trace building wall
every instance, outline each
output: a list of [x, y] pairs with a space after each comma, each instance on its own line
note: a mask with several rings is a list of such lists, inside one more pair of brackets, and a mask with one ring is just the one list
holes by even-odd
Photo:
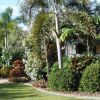
[[[65, 55], [69, 57], [73, 57], [74, 55], [79, 56], [83, 53], [78, 53], [77, 50], [77, 46], [76, 45], [68, 44], [67, 43], [65, 51]], [[96, 49], [95, 47], [96, 51], [96, 54], [94, 55], [99, 56], [100, 56], [100, 44], [96, 45]], [[86, 49], [85, 47], [81, 47], [81, 49], [85, 49], [83, 50], [85, 53]]]
[[65, 52], [66, 50], [65, 55], [71, 57], [75, 55], [76, 55], [76, 45], [67, 44], [66, 47]]

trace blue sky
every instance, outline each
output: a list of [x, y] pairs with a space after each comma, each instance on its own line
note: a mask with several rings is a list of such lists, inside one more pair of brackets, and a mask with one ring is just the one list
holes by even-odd
[[[0, 0], [0, 13], [4, 11], [7, 7], [9, 7], [13, 8], [13, 18], [14, 18], [19, 15], [19, 7], [17, 1], [19, 0]], [[23, 24], [22, 24], [19, 26], [23, 27], [26, 31], [27, 27], [23, 26]], [[100, 2], [100, 0], [97, 1]], [[90, 0], [92, 1], [94, 0]], [[21, 0], [21, 1], [22, 1], [23, 0]]]
[[[13, 8], [13, 17], [14, 17], [18, 16], [19, 12], [19, 7], [17, 1], [19, 0], [0, 0], [0, 14], [3, 10], [4, 11], [5, 8], [9, 7]], [[100, 3], [100, 0], [96, 0], [99, 1]], [[92, 1], [94, 0], [90, 0]]]
[[14, 8], [13, 9], [13, 17], [14, 17], [18, 16], [19, 12], [19, 8], [17, 2], [17, 0], [0, 0], [0, 13], [6, 9], [8, 7]]
[[[19, 6], [17, 1], [19, 0], [0, 0], [0, 13], [4, 11], [7, 7], [11, 7], [13, 10], [13, 18], [16, 18], [14, 17], [19, 16]], [[24, 29], [22, 30], [27, 30], [27, 27], [22, 24], [20, 24], [18, 25]]]

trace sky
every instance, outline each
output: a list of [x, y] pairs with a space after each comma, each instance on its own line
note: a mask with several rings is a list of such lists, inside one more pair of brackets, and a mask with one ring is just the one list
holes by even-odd
[[[13, 9], [13, 17], [15, 17], [19, 15], [19, 9], [18, 2], [17, 1], [19, 0], [0, 0], [0, 13], [3, 11], [8, 7], [14, 8]], [[99, 2], [100, 2], [100, 0], [96, 0]], [[94, 0], [92, 0], [92, 1], [93, 1]]]
[[[19, 6], [17, 1], [19, 0], [0, 0], [0, 13], [4, 11], [7, 7], [11, 7], [13, 10], [13, 18], [14, 18], [20, 14], [19, 11]], [[20, 26], [25, 28], [25, 26], [22, 25]], [[100, 2], [100, 0], [96, 0], [99, 2]], [[92, 1], [94, 0], [90, 0]]]
[[[0, 13], [4, 11], [7, 7], [11, 7], [13, 9], [13, 13], [12, 17], [15, 18], [20, 15], [19, 10], [19, 5], [17, 1], [19, 0], [0, 0]], [[23, 28], [23, 30], [27, 30], [27, 27], [25, 25], [21, 24], [18, 24], [20, 25], [18, 26]]]
[[19, 7], [17, 1], [18, 0], [0, 0], [0, 13], [4, 11], [7, 7], [9, 7], [13, 8], [13, 17], [15, 17], [19, 15]]

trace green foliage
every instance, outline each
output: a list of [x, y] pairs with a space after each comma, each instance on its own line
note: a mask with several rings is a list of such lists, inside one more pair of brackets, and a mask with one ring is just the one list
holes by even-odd
[[5, 78], [8, 77], [9, 77], [9, 73], [11, 68], [4, 66], [0, 69], [0, 76]]
[[35, 71], [37, 72], [36, 75], [37, 73], [36, 78], [38, 80], [44, 79], [43, 80], [47, 81], [47, 77], [46, 66], [41, 65], [43, 66], [39, 68]]
[[36, 67], [41, 67], [42, 62], [42, 58], [41, 55], [42, 57], [41, 52], [41, 41], [42, 37], [40, 32], [41, 28], [43, 25], [45, 21], [48, 16], [48, 13], [40, 12], [37, 16], [33, 25], [31, 33], [32, 33], [31, 41], [32, 43], [32, 49], [33, 59], [35, 60], [33, 60], [35, 64]]
[[100, 63], [96, 62], [94, 63], [93, 63], [84, 70], [81, 81], [80, 80], [80, 85], [79, 90], [82, 91], [91, 92], [95, 92], [100, 91]]
[[[63, 68], [67, 68], [71, 62], [71, 59], [65, 56], [64, 58], [63, 56]], [[58, 62], [55, 62], [52, 67], [51, 70], [53, 72], [57, 71], [59, 69], [58, 66]]]
[[12, 52], [11, 57], [11, 63], [12, 63], [17, 60], [22, 60], [24, 56], [24, 50], [17, 50], [19, 51], [15, 50], [16, 51]]
[[96, 39], [100, 40], [100, 34], [98, 34], [97, 36], [96, 34]]
[[71, 36], [74, 31], [74, 29], [72, 28], [63, 28], [62, 31], [62, 33], [60, 37], [60, 38], [63, 42], [65, 39], [66, 38], [69, 36]]
[[69, 67], [70, 59], [69, 59], [66, 57], [64, 57], [63, 60], [63, 69], [59, 70], [57, 61], [52, 67], [51, 73], [50, 74], [48, 78], [48, 85], [51, 89], [63, 91], [71, 91], [75, 89], [74, 86], [75, 88], [75, 83], [74, 85], [75, 81], [74, 78], [74, 74]]
[[83, 33], [85, 34], [83, 35], [88, 35], [94, 38], [96, 35], [95, 25], [93, 24], [93, 20], [92, 15], [91, 17], [88, 13], [81, 11], [76, 12], [78, 11], [73, 11], [75, 12], [71, 12], [69, 15], [69, 20], [76, 25], [74, 25], [75, 27], [73, 28], [77, 31], [75, 32], [79, 31]]
[[59, 69], [58, 66], [58, 62], [55, 62], [53, 65], [51, 70], [53, 71], [51, 72], [54, 72], [58, 70]]
[[94, 16], [93, 19], [95, 24], [98, 25], [100, 22], [100, 16]]
[[[52, 84], [50, 85], [52, 89], [56, 89], [55, 88], [57, 89], [58, 88], [60, 90], [58, 87], [56, 87], [57, 84], [58, 82], [60, 84], [58, 81], [62, 80], [60, 79], [58, 78], [57, 80], [57, 78], [58, 76], [65, 80], [68, 78], [69, 78], [69, 77], [73, 79], [71, 81], [73, 82], [72, 86], [71, 84], [72, 90], [78, 90], [79, 84], [80, 84], [80, 80], [82, 76], [84, 69], [93, 62], [98, 60], [96, 59], [98, 58], [96, 58], [92, 56], [85, 56], [85, 55], [81, 57], [75, 57], [70, 59], [66, 57], [63, 58], [63, 67], [64, 68], [61, 73], [61, 70], [59, 73], [58, 63], [57, 62], [52, 66], [52, 70], [49, 77], [50, 77], [48, 81], [51, 81], [52, 83], [49, 82], [49, 84]], [[66, 68], [70, 69], [70, 70], [72, 74], [72, 76], [70, 76], [69, 75], [70, 71], [69, 73], [67, 72], [66, 71], [66, 75], [68, 75], [68, 77], [66, 79], [62, 77], [64, 76], [63, 75], [65, 75], [65, 71], [64, 72], [63, 74], [63, 70], [64, 70], [68, 69]], [[61, 74], [61, 75], [58, 75], [58, 73]], [[64, 84], [63, 82], [61, 83], [63, 85]], [[55, 81], [57, 81], [57, 83], [56, 83]], [[52, 87], [54, 86], [54, 88]]]
[[65, 69], [54, 71], [56, 72], [53, 71], [51, 72], [48, 78], [48, 87], [55, 90], [64, 91], [72, 91], [73, 89], [73, 77], [74, 79], [73, 74], [70, 68], [63, 68]]
[[75, 90], [79, 90], [78, 89], [80, 83], [80, 80], [82, 76], [84, 69], [88, 67], [86, 66], [89, 66], [92, 62], [96, 61], [96, 58], [92, 56], [91, 56], [83, 55], [85, 56], [77, 57], [73, 57], [71, 60], [70, 67], [73, 72], [75, 77], [74, 76], [75, 80]]

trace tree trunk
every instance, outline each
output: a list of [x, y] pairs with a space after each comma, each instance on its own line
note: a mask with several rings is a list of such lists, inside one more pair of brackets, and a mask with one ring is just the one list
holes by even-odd
[[61, 51], [61, 47], [59, 38], [56, 38], [57, 51], [58, 59], [59, 69], [63, 68], [62, 67], [62, 58]]
[[57, 51], [58, 59], [59, 69], [63, 68], [62, 67], [62, 60], [61, 47], [60, 40], [58, 36], [59, 36], [59, 27], [58, 22], [57, 11], [54, 12], [56, 12], [55, 17], [55, 26], [58, 37], [57, 35], [56, 40]]
[[5, 50], [7, 50], [7, 33], [5, 33]]
[[87, 52], [89, 57], [90, 48], [89, 45], [89, 41], [87, 36]]

